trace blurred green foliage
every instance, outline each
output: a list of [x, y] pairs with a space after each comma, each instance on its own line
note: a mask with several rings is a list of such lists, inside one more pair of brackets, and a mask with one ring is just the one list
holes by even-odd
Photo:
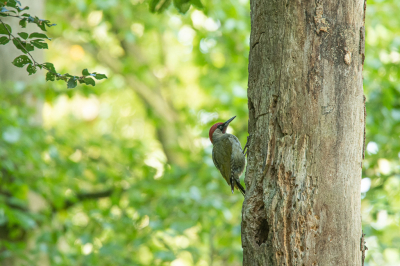
[[[61, 71], [76, 72], [84, 66], [107, 75], [109, 79], [93, 87], [83, 85], [74, 90], [66, 90], [62, 84], [52, 83], [26, 87], [20, 83], [5, 85], [0, 90], [2, 139], [0, 143], [2, 176], [0, 206], [0, 224], [8, 235], [8, 240], [2, 239], [1, 258], [14, 257], [27, 265], [240, 265], [242, 253], [240, 239], [241, 205], [244, 197], [239, 193], [232, 195], [212, 163], [208, 129], [218, 119], [223, 121], [235, 114], [239, 117], [232, 127], [244, 143], [247, 135], [247, 99], [246, 94], [249, 27], [248, 2], [227, 3], [223, 1], [215, 1], [201, 11], [192, 8], [185, 16], [172, 7], [160, 14], [150, 14], [148, 2], [134, 1], [49, 1], [47, 3], [47, 18], [58, 23], [48, 34], [53, 40], [49, 45], [48, 59]], [[38, 123], [32, 114], [39, 111], [32, 102], [43, 103], [43, 121]]]
[[[177, 8], [169, 7], [160, 14], [148, 13], [152, 3], [139, 0], [63, 1], [47, 0], [47, 18], [59, 24], [48, 32], [53, 41], [49, 43], [48, 60], [55, 63], [60, 70], [74, 72], [86, 67], [108, 75], [109, 79], [94, 87], [83, 85], [74, 90], [66, 90], [62, 84], [55, 83], [28, 85], [21, 83], [2, 83], [0, 90], [0, 261], [16, 257], [19, 265], [241, 265], [242, 251], [240, 239], [241, 207], [243, 199], [239, 192], [232, 195], [212, 163], [208, 129], [216, 121], [238, 115], [231, 128], [244, 144], [247, 134], [247, 72], [250, 26], [248, 1], [207, 1], [183, 14]], [[400, 261], [399, 205], [400, 201], [399, 137], [400, 133], [399, 72], [400, 21], [396, 18], [400, 8], [398, 1], [368, 1], [366, 23], [366, 58], [364, 68], [364, 88], [367, 98], [367, 148], [363, 171], [362, 194], [363, 227], [367, 235], [367, 265], [398, 265]]]
[[367, 265], [400, 265], [400, 259], [400, 137], [400, 22], [398, 16], [400, 9], [400, 2], [396, 0], [383, 1], [379, 0], [367, 1], [366, 32], [366, 58], [364, 68], [364, 89], [367, 100], [367, 118], [366, 155], [363, 165], [362, 206], [363, 229], [366, 234], [366, 239], [368, 248], [367, 255]]

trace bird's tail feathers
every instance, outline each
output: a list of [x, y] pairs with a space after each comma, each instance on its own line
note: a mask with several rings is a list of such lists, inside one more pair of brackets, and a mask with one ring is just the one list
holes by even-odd
[[241, 185], [240, 181], [236, 181], [236, 185], [238, 189], [242, 194], [244, 197], [245, 195], [245, 190], [243, 186]]
[[231, 183], [230, 186], [231, 186], [231, 190], [232, 194], [234, 193], [235, 183], [235, 179], [232, 177], [231, 176], [230, 183]]
[[239, 177], [235, 177], [234, 171], [231, 171], [230, 178], [230, 183], [232, 194], [234, 193], [234, 189], [235, 187], [241, 192], [244, 197], [245, 195], [245, 190], [243, 186], [241, 185]]

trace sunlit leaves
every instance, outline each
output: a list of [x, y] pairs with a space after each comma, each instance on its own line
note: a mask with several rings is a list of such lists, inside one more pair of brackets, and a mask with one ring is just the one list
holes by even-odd
[[173, 0], [173, 3], [175, 7], [176, 8], [180, 11], [179, 12], [183, 13], [183, 14], [187, 12], [189, 9], [191, 5], [191, 1], [189, 0]]
[[[192, 5], [196, 7], [197, 8], [203, 8], [203, 6], [200, 0], [173, 0], [173, 4], [176, 9], [181, 13], [184, 14], [189, 10]], [[149, 0], [149, 3], [150, 11], [160, 13], [167, 9], [170, 5], [171, 4], [171, 0]]]
[[167, 7], [168, 8], [171, 3], [171, 0], [148, 0], [150, 1], [149, 5], [151, 13], [152, 12], [156, 12], [160, 13], [164, 11]]

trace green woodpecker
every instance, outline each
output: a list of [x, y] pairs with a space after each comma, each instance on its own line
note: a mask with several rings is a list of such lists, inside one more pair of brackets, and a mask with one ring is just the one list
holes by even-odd
[[227, 128], [229, 124], [236, 116], [235, 116], [223, 123], [217, 123], [212, 126], [209, 131], [209, 137], [212, 144], [213, 144], [212, 157], [214, 164], [228, 184], [231, 188], [233, 194], [235, 186], [240, 192], [245, 196], [245, 190], [240, 182], [240, 177], [245, 167], [245, 156], [244, 151], [242, 151], [241, 145], [237, 137], [231, 134], [226, 133]]

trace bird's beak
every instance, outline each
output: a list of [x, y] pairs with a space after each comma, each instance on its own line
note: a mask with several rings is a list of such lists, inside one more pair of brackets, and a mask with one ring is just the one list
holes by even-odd
[[225, 122], [224, 123], [224, 128], [226, 131], [226, 129], [229, 125], [229, 123], [237, 116], [235, 116], [231, 118]]

